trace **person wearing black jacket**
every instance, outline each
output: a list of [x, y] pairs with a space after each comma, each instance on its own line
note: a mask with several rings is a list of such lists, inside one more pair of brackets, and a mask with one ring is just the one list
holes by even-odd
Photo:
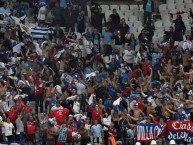
[[72, 10], [72, 7], [73, 6], [69, 5], [68, 6], [64, 13], [64, 18], [65, 22], [66, 32], [69, 32], [70, 28], [72, 33], [73, 31], [74, 33], [75, 29], [74, 27], [76, 20], [75, 12]]
[[120, 33], [121, 37], [123, 43], [125, 43], [126, 39], [125, 41], [125, 35], [129, 32], [129, 28], [128, 23], [127, 25], [124, 18], [122, 18], [120, 24], [119, 24], [117, 29]]
[[110, 18], [109, 16], [108, 21], [105, 26], [106, 27], [108, 27], [106, 28], [110, 31], [108, 32], [114, 33], [115, 31], [115, 26], [113, 22], [111, 16]]
[[98, 29], [101, 34], [102, 32], [102, 25], [103, 19], [106, 25], [106, 20], [105, 15], [106, 14], [102, 13], [102, 8], [99, 8], [99, 13], [96, 14], [96, 16], [93, 26], [94, 24], [94, 27]]
[[91, 26], [94, 26], [95, 28], [95, 22], [96, 24], [98, 20], [97, 16], [99, 15], [99, 7], [98, 3], [96, 3], [91, 7], [90, 12], [91, 10]]
[[118, 14], [116, 9], [113, 9], [113, 14], [110, 15], [111, 19], [112, 17], [112, 22], [115, 26], [116, 30], [120, 22], [120, 18], [119, 14]]
[[152, 17], [152, 13], [154, 12], [154, 4], [153, 0], [144, 0], [143, 8], [144, 10], [144, 23], [147, 23], [147, 20], [151, 21]]
[[98, 29], [94, 29], [93, 33], [92, 34], [93, 39], [91, 40], [93, 40], [93, 44], [98, 46], [99, 48], [99, 53], [100, 51], [100, 41], [101, 37], [99, 31], [98, 33]]
[[55, 39], [58, 38], [62, 39], [64, 35], [64, 33], [62, 29], [61, 29], [59, 25], [58, 24], [54, 30], [54, 37]]

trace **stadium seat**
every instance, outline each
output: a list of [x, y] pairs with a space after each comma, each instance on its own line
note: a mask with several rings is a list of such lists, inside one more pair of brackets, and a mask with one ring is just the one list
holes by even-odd
[[[174, 3], [183, 4], [184, 2], [184, 0], [174, 0]], [[185, 0], [185, 1], [186, 1], [187, 0]]]
[[176, 9], [176, 4], [172, 3], [170, 3], [166, 6], [169, 6], [166, 8], [170, 11], [174, 9]]
[[184, 3], [193, 3], [193, 1], [191, 0], [184, 0]]
[[190, 25], [190, 19], [183, 19], [184, 24], [186, 25]]
[[183, 3], [181, 5], [179, 2], [176, 6], [177, 11], [185, 11], [185, 7]]
[[143, 4], [141, 4], [140, 6], [139, 4], [139, 9], [140, 11], [144, 11], [143, 6]]
[[[174, 14], [178, 13], [177, 12], [177, 9], [169, 9], [169, 13]], [[173, 15], [174, 18], [176, 15]]]
[[139, 21], [143, 21], [144, 13], [141, 11], [136, 11], [135, 14], [138, 18]]
[[165, 4], [160, 4], [159, 7], [159, 13], [161, 11], [165, 11], [167, 9], [167, 5]]
[[109, 17], [112, 13], [112, 11], [107, 11], [106, 10], [105, 15], [106, 20], [108, 20]]
[[178, 45], [181, 47], [183, 47], [183, 45], [184, 41], [180, 41]]
[[101, 7], [103, 12], [109, 11], [109, 6], [107, 5], [100, 5], [100, 7]]
[[129, 18], [129, 17], [134, 15], [133, 12], [132, 12], [128, 11], [130, 12], [125, 12], [125, 17]]
[[162, 20], [165, 16], [169, 15], [169, 12], [166, 10], [162, 11], [160, 11], [160, 16], [161, 14]]
[[133, 27], [142, 27], [142, 22], [140, 21], [134, 21], [133, 25], [135, 26]]
[[133, 15], [129, 17], [129, 21], [133, 22], [138, 21], [138, 17], [134, 15]]
[[188, 14], [186, 13], [182, 14], [181, 13], [182, 19], [183, 20], [185, 20], [189, 19], [188, 16]]
[[159, 28], [163, 27], [163, 25], [162, 21], [155, 21], [154, 23], [155, 29], [159, 29]]
[[82, 37], [80, 33], [79, 32], [75, 32], [75, 33], [77, 37], [77, 39], [80, 39]]
[[168, 14], [164, 15], [162, 15], [162, 22], [165, 22], [170, 21], [170, 15]]
[[186, 25], [186, 31], [191, 31], [191, 25]]
[[117, 9], [115, 10], [119, 10], [119, 5], [110, 5], [110, 10]]
[[158, 37], [154, 35], [152, 39], [153, 43], [157, 43], [159, 40], [159, 38]]
[[164, 28], [166, 26], [172, 26], [172, 24], [170, 20], [164, 20], [166, 21], [162, 21], [163, 23]]
[[138, 5], [131, 5], [129, 6], [131, 11], [135, 11], [139, 10], [139, 9]]
[[117, 11], [118, 15], [119, 13], [120, 18], [125, 18], [125, 13], [122, 11]]
[[124, 5], [120, 5], [120, 10], [123, 11], [129, 10], [129, 6], [125, 4], [126, 5], [122, 4]]
[[166, 3], [169, 4], [174, 4], [174, 0], [167, 0]]
[[130, 27], [130, 33], [136, 33], [138, 29], [137, 27]]
[[142, 27], [144, 26], [139, 26], [141, 27], [138, 27], [137, 31], [140, 33], [144, 28]]
[[169, 31], [170, 30], [170, 26], [164, 26], [164, 31]]
[[173, 15], [173, 16], [172, 20], [176, 20], [177, 16], [178, 15]]
[[94, 27], [88, 27], [88, 30], [91, 34], [93, 31]]
[[193, 3], [185, 3], [185, 7], [187, 11], [188, 13], [189, 11], [190, 10], [188, 9], [193, 8]]
[[128, 27], [133, 27], [134, 25], [133, 24], [134, 22], [129, 21], [126, 23], [130, 26]]

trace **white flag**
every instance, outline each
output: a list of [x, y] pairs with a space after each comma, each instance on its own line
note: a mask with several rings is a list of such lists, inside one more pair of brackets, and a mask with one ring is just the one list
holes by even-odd
[[93, 102], [93, 98], [95, 95], [96, 94], [91, 94], [91, 97], [90, 95], [88, 102], [90, 106]]
[[70, 100], [74, 101], [78, 95], [73, 95], [75, 96], [71, 96], [66, 99], [66, 100]]
[[120, 105], [120, 103], [122, 100], [122, 98], [120, 96], [118, 99], [113, 102], [114, 107], [115, 106]]

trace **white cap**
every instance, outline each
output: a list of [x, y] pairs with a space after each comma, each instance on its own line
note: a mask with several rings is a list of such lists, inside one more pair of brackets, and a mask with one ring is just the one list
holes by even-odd
[[134, 145], [141, 145], [141, 143], [140, 142], [136, 142], [136, 144]]
[[172, 145], [176, 145], [176, 142], [174, 140], [170, 140], [170, 143], [168, 144]]
[[157, 145], [157, 144], [155, 140], [152, 140], [151, 143], [151, 145]]

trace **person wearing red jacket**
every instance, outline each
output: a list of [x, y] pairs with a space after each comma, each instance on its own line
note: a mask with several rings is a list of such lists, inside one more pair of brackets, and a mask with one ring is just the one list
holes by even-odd
[[43, 113], [43, 107], [44, 93], [44, 86], [43, 82], [41, 78], [40, 77], [38, 81], [35, 76], [31, 76], [33, 77], [34, 84], [35, 82], [36, 87], [35, 94], [36, 92], [35, 101], [35, 105], [36, 103], [35, 108], [36, 114], [38, 114], [38, 108], [40, 102], [40, 113]]
[[26, 124], [26, 128], [28, 139], [33, 145], [35, 145], [35, 138], [36, 126], [36, 122], [34, 117], [30, 116], [30, 117]]
[[6, 114], [10, 120], [10, 121], [14, 126], [17, 116], [17, 110], [14, 110], [14, 107], [11, 107], [10, 110], [11, 111], [5, 110], [6, 109], [2, 106], [1, 108]]
[[101, 121], [102, 111], [100, 110], [98, 105], [95, 106], [95, 108], [89, 105], [87, 101], [86, 104], [88, 108], [92, 113], [92, 121], [94, 122], [96, 119], [100, 124]]
[[68, 108], [61, 108], [63, 109], [59, 109], [52, 111], [50, 115], [49, 114], [49, 118], [54, 118], [54, 116], [57, 123], [57, 125], [61, 125], [65, 122], [66, 118], [70, 111]]

